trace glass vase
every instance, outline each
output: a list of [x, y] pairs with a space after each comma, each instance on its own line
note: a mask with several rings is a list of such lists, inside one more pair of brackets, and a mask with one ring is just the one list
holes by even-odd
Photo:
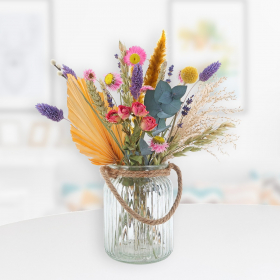
[[[160, 261], [168, 257], [173, 250], [173, 218], [162, 224], [153, 226], [145, 224], [135, 219], [128, 213], [123, 208], [112, 193], [105, 183], [104, 190], [104, 228], [105, 250], [110, 257], [116, 260], [123, 262], [137, 264], [146, 264]], [[161, 218], [166, 215], [172, 206], [173, 202], [173, 187], [171, 182], [168, 177], [162, 176], [161, 177], [137, 178], [119, 177], [115, 179], [110, 178], [112, 183], [125, 202], [136, 212], [143, 217], [151, 219], [156, 219]], [[164, 169], [168, 166], [167, 165], [149, 166], [122, 166], [112, 165], [110, 168], [134, 171], [147, 171]]]

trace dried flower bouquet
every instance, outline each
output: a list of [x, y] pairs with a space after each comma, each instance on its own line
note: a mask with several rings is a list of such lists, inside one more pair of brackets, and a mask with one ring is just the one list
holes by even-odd
[[[195, 152], [204, 150], [213, 154], [210, 149], [216, 146], [221, 152], [224, 144], [231, 143], [235, 145], [236, 136], [228, 133], [228, 129], [233, 128], [237, 121], [228, 117], [228, 114], [239, 112], [241, 108], [229, 109], [219, 106], [220, 101], [229, 101], [235, 99], [233, 92], [217, 89], [227, 78], [216, 78], [214, 74], [218, 71], [221, 64], [217, 62], [212, 63], [199, 74], [196, 68], [188, 66], [178, 72], [178, 83], [175, 87], [170, 86], [174, 69], [174, 65], [168, 66], [166, 59], [166, 38], [164, 30], [150, 59], [147, 71], [143, 75], [143, 66], [147, 57], [146, 53], [141, 47], [133, 46], [128, 49], [119, 41], [120, 54], [115, 54], [120, 69], [119, 73], [111, 72], [106, 75], [104, 79], [97, 79], [93, 70], [89, 69], [84, 71], [83, 78], [78, 77], [73, 70], [64, 65], [60, 66], [54, 60], [50, 61], [58, 70], [58, 74], [67, 80], [68, 106], [68, 118], [71, 123], [71, 132], [72, 138], [80, 152], [89, 157], [92, 163], [98, 165], [116, 164], [121, 165], [158, 165], [174, 157], [184, 156], [189, 152]], [[63, 112], [55, 107], [45, 104], [37, 104], [36, 107], [41, 114], [54, 121], [58, 122], [64, 119]], [[111, 93], [116, 91], [119, 96], [120, 104], [118, 107]], [[190, 84], [194, 85], [188, 90]]]

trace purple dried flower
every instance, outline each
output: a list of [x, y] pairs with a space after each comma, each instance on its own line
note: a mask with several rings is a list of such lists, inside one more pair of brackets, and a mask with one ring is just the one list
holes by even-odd
[[118, 58], [118, 54], [116, 54], [114, 55], [117, 60]]
[[38, 104], [35, 106], [37, 110], [41, 113], [41, 115], [45, 116], [53, 121], [59, 122], [60, 121], [63, 119], [64, 119], [63, 112], [62, 110], [57, 108], [57, 107], [42, 103], [40, 104]]
[[[174, 67], [174, 65], [171, 65], [168, 69], [168, 75], [169, 77], [173, 75], [173, 72], [172, 74]], [[169, 80], [169, 79], [168, 78], [168, 80]], [[171, 82], [171, 81], [170, 80], [170, 82]]]
[[75, 73], [72, 69], [65, 65], [62, 65], [63, 74], [67, 80], [67, 74], [71, 74], [73, 76], [77, 79], [77, 77]]
[[118, 68], [121, 68], [121, 65], [119, 61], [118, 64]]
[[182, 128], [183, 123], [179, 123], [177, 126], [178, 128]]
[[218, 61], [213, 63], [207, 67], [201, 72], [199, 76], [199, 80], [204, 82], [208, 80], [217, 72], [221, 65], [222, 64]]
[[131, 93], [134, 98], [134, 99], [138, 99], [140, 90], [142, 88], [143, 80], [143, 72], [142, 67], [138, 62], [134, 67], [132, 74], [131, 81], [131, 85], [130, 89]]
[[109, 94], [107, 94], [108, 107], [109, 106], [111, 108], [115, 107], [114, 106], [111, 95]]
[[170, 79], [166, 79], [167, 84], [168, 83], [171, 83], [171, 80]]

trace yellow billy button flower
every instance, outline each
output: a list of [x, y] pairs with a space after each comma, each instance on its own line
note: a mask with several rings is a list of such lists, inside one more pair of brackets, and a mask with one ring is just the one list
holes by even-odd
[[180, 74], [182, 79], [186, 84], [191, 84], [196, 82], [198, 78], [198, 72], [196, 68], [194, 67], [188, 66], [190, 67], [185, 67], [183, 70], [182, 69]]
[[106, 75], [105, 78], [105, 82], [107, 85], [111, 85], [114, 81], [114, 77], [113, 74], [110, 73]]
[[135, 53], [131, 55], [129, 59], [131, 63], [135, 65], [136, 64], [140, 62], [140, 56], [136, 53]]
[[155, 136], [154, 138], [153, 136], [153, 142], [159, 144], [161, 144], [165, 143], [165, 139], [164, 138], [159, 136]]

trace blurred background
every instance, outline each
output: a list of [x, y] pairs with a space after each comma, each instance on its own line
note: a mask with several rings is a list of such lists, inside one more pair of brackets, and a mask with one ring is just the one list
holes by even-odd
[[[242, 121], [235, 133], [240, 135], [236, 150], [228, 148], [229, 155], [218, 155], [219, 160], [206, 153], [195, 153], [173, 161], [183, 169], [184, 189], [182, 203], [268, 204], [280, 205], [280, 118], [279, 107], [280, 97], [278, 64], [280, 60], [279, 14], [280, 2], [276, 0], [221, 1], [191, 0], [101, 0], [52, 0], [0, 0], [0, 224], [54, 214], [102, 207], [102, 192], [103, 182], [97, 166], [92, 165], [88, 159], [79, 153], [71, 139], [68, 122], [53, 123], [37, 113], [34, 107], [37, 103], [49, 103], [63, 109], [67, 116], [66, 95], [66, 84], [64, 80], [56, 76], [56, 71], [49, 63], [51, 58], [72, 68], [80, 77], [85, 69], [92, 68], [98, 76], [102, 77], [110, 71], [118, 71], [117, 62], [113, 55], [118, 52], [118, 40], [122, 41], [128, 47], [138, 45], [145, 49], [149, 58], [164, 28], [167, 32], [168, 48], [168, 64], [174, 64], [173, 87], [177, 82], [177, 74], [184, 66], [195, 66], [199, 71], [212, 62], [219, 60], [223, 63], [219, 76], [228, 76], [227, 89], [236, 92], [237, 98], [234, 105], [243, 107], [244, 111], [237, 116]], [[172, 179], [176, 187], [176, 178], [172, 173]]]

